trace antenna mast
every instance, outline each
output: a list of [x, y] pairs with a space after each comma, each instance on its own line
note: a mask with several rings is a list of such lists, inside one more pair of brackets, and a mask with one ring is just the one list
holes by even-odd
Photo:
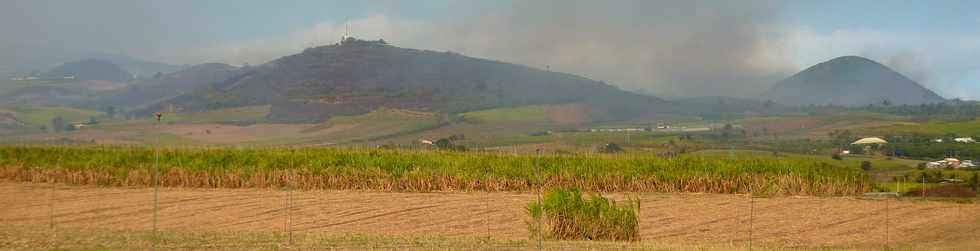
[[349, 19], [346, 23], [346, 30], [345, 35], [347, 38], [351, 38], [352, 36], [352, 29]]

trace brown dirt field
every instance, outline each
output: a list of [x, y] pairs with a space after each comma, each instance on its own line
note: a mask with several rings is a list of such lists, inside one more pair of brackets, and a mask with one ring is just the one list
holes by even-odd
[[546, 106], [546, 109], [549, 121], [560, 125], [579, 124], [593, 121], [589, 114], [593, 113], [592, 109], [587, 106], [580, 104], [563, 104], [561, 105], [556, 105]]
[[83, 86], [91, 90], [102, 91], [106, 91], [117, 90], [125, 88], [127, 85], [123, 83], [118, 83], [110, 81], [98, 80], [87, 80], [79, 83]]
[[303, 136], [302, 131], [307, 128], [313, 126], [308, 124], [257, 124], [244, 126], [215, 124], [179, 124], [175, 125], [166, 125], [161, 128], [164, 132], [208, 143], [223, 144], [229, 144], [268, 139], [278, 138], [299, 137]]
[[[754, 199], [754, 219], [751, 223], [753, 243], [756, 247], [833, 248], [879, 249], [888, 241], [889, 246], [914, 249], [977, 250], [980, 246], [980, 205], [904, 200], [875, 200], [847, 198], [780, 197]], [[360, 191], [294, 191], [293, 228], [297, 234], [314, 234], [361, 235], [394, 237], [437, 236], [449, 238], [481, 238], [490, 233], [493, 240], [526, 240], [530, 237], [525, 222], [524, 206], [536, 197], [532, 194], [506, 193], [395, 193]], [[54, 225], [60, 229], [106, 229], [124, 231], [146, 231], [151, 228], [153, 192], [152, 188], [104, 188], [69, 186], [29, 183], [0, 182], [0, 226], [47, 227], [53, 204]], [[644, 194], [640, 196], [642, 208], [640, 214], [641, 242], [622, 244], [628, 247], [661, 247], [665, 244], [715, 248], [723, 250], [741, 249], [748, 245], [750, 200], [747, 196], [703, 194]], [[284, 204], [287, 193], [283, 190], [239, 189], [185, 189], [161, 188], [159, 226], [163, 231], [224, 231], [262, 233], [282, 232], [286, 219]], [[625, 195], [611, 195], [621, 199]]]

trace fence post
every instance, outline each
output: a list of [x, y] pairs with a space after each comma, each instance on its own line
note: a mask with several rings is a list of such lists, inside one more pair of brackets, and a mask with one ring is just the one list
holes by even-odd
[[919, 190], [920, 190], [921, 197], [924, 201], [925, 197], [925, 192], [926, 190], [925, 185], [926, 177], [925, 172], [924, 170], [921, 174], [922, 178], [922, 182]]
[[889, 204], [889, 200], [891, 200], [887, 197], [885, 197], [885, 249], [888, 249], [890, 240], [889, 237], [889, 211], [890, 209]]
[[750, 194], [750, 211], [749, 228], [748, 232], [749, 246], [749, 250], [752, 250], [753, 242], [753, 231], [754, 211], [754, 194]]
[[[51, 187], [49, 199], [49, 229], [54, 229], [55, 223], [55, 218], [54, 213], [55, 209], [56, 185], [57, 182], [54, 176], [49, 178]], [[56, 162], [56, 166], [55, 170], [60, 169], [61, 157], [60, 154]]]
[[[753, 240], [754, 208], [754, 188], [756, 187], [752, 187], [751, 189], [750, 187], [750, 207], [749, 228], [748, 232], [749, 246], [749, 250], [751, 251], [753, 247]], [[753, 176], [753, 183], [756, 181], [755, 176]]]
[[292, 211], [294, 203], [293, 196], [292, 192], [294, 183], [294, 171], [291, 166], [291, 168], [288, 173], [287, 189], [288, 191], [288, 209], [289, 233], [288, 231], [289, 244], [291, 247], [294, 243], [293, 237], [292, 218]]
[[[160, 140], [161, 135], [157, 135], [154, 150], [155, 154], [153, 182], [154, 190], [153, 213], [152, 222], [152, 233], [153, 239], [151, 247], [151, 250], [155, 250], [158, 240], [157, 228], [158, 220], [159, 184], [160, 174], [159, 170]], [[154, 125], [155, 132], [159, 133], [159, 127], [160, 115], [157, 116], [157, 121]]]
[[[491, 194], [490, 184], [490, 166], [486, 165], [484, 169], [485, 172], [483, 177], [484, 181], [484, 188], [486, 195], [484, 198], [486, 215], [485, 218], [485, 222], [487, 234], [487, 242], [489, 246], [489, 244], [492, 238], [491, 234], [490, 219], [490, 212], [491, 214], [490, 205], [490, 198]], [[482, 153], [486, 155], [486, 152]]]
[[55, 201], [56, 186], [56, 182], [53, 177], [48, 179], [51, 180], [50, 187], [51, 187], [49, 201], [49, 229], [53, 230], [55, 225], [54, 207]]
[[540, 168], [538, 161], [540, 156], [541, 148], [537, 148], [535, 154], [533, 164], [534, 162], [535, 175], [537, 182], [537, 204], [541, 207], [542, 211], [540, 215], [537, 220], [538, 250], [543, 250], [542, 218], [544, 218], [544, 207], [542, 204], [542, 199], [541, 195], [543, 187], [543, 184], [541, 179]]

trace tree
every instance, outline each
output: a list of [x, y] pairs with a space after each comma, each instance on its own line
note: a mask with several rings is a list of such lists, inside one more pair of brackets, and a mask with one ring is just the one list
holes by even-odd
[[842, 145], [849, 144], [855, 138], [852, 133], [848, 130], [834, 130], [829, 133], [829, 135], [832, 141], [835, 145]]
[[974, 172], [972, 179], [973, 187], [975, 192], [980, 193], [980, 173]]
[[116, 108], [113, 106], [106, 106], [104, 109], [104, 111], [109, 118], [113, 118], [116, 112]]
[[55, 132], [61, 132], [65, 127], [65, 123], [62, 117], [58, 116], [52, 118], [50, 122], [52, 127]]
[[768, 100], [763, 104], [765, 108], [769, 108], [771, 107], [776, 103], [771, 100]]
[[600, 147], [599, 151], [602, 153], [613, 153], [622, 152], [623, 150], [621, 147], [614, 143], [608, 143]]
[[432, 143], [440, 149], [451, 149], [453, 146], [453, 144], [451, 140], [446, 138], [441, 138]]

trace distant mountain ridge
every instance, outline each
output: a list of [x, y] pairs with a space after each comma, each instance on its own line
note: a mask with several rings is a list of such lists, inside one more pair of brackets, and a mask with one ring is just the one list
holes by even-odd
[[0, 41], [0, 76], [9, 77], [30, 75], [30, 73], [38, 73], [48, 71], [67, 62], [73, 62], [86, 59], [95, 59], [114, 63], [138, 78], [148, 78], [159, 72], [164, 74], [173, 72], [188, 67], [184, 65], [179, 65], [153, 62], [123, 55], [76, 49], [54, 47], [32, 44], [17, 43], [6, 41]]
[[627, 92], [601, 82], [569, 74], [546, 71], [519, 65], [469, 57], [454, 53], [419, 50], [395, 47], [382, 42], [349, 39], [343, 43], [307, 49], [301, 53], [284, 57], [260, 66], [243, 69], [241, 74], [208, 86], [207, 90], [186, 94], [160, 103], [151, 109], [159, 109], [174, 104], [185, 110], [197, 111], [231, 107], [272, 104], [269, 120], [284, 122], [308, 122], [323, 121], [333, 116], [362, 114], [383, 107], [421, 111], [453, 113], [492, 108], [544, 104], [581, 103], [597, 109], [610, 118], [617, 118], [667, 109], [667, 102], [658, 98]]
[[945, 99], [916, 82], [881, 64], [866, 58], [855, 56], [843, 56], [812, 66], [778, 83], [760, 97], [761, 100], [768, 100], [787, 105], [832, 105], [855, 106], [890, 104], [900, 105], [907, 104], [943, 103]]
[[96, 102], [102, 106], [112, 106], [126, 110], [130, 110], [142, 107], [187, 93], [191, 93], [199, 89], [205, 89], [208, 85], [226, 80], [241, 73], [240, 68], [222, 63], [208, 63], [193, 66], [173, 73], [163, 74], [154, 78], [141, 79], [128, 86], [122, 91], [101, 98]]
[[90, 58], [78, 61], [65, 63], [43, 74], [45, 77], [62, 78], [60, 77], [70, 76], [77, 80], [103, 80], [117, 82], [125, 82], [131, 80], [133, 76], [118, 65], [108, 61]]

